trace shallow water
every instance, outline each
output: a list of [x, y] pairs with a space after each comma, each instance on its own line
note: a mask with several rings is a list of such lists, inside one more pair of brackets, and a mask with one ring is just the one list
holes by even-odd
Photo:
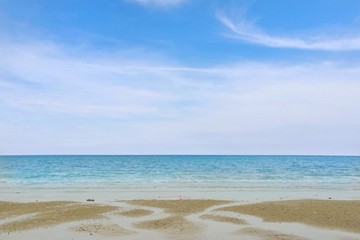
[[131, 188], [136, 186], [163, 187], [173, 187], [200, 188], [204, 187], [246, 189], [307, 189], [356, 190], [360, 189], [360, 157], [340, 156], [186, 156], [182, 155], [164, 156], [122, 156], [0, 156], [0, 184], [10, 186], [35, 187], [107, 187], [114, 186]]

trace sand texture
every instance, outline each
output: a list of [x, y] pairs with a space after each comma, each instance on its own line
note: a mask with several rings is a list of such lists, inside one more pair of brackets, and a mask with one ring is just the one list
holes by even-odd
[[167, 213], [176, 214], [187, 215], [203, 211], [204, 210], [215, 205], [223, 204], [231, 202], [232, 201], [214, 200], [131, 200], [126, 202], [133, 205], [153, 207], [165, 209]]
[[253, 236], [258, 237], [262, 239], [271, 240], [307, 240], [304, 238], [292, 235], [280, 233], [275, 231], [266, 230], [258, 228], [251, 227], [247, 227], [247, 228], [242, 229], [234, 234]]
[[99, 224], [82, 224], [79, 226], [71, 228], [73, 231], [85, 233], [91, 235], [99, 235], [107, 237], [113, 236], [117, 236], [128, 235], [135, 233], [122, 227], [117, 224], [103, 224], [97, 223]]
[[243, 225], [247, 224], [245, 220], [240, 219], [226, 216], [222, 216], [209, 214], [206, 214], [201, 216], [201, 219], [206, 220], [210, 220], [220, 222], [230, 223], [235, 224]]
[[[113, 240], [117, 239], [134, 240], [196, 239], [211, 240], [235, 240], [239, 239], [254, 240], [262, 239], [269, 240], [316, 240], [320, 239], [333, 240], [353, 240], [360, 239], [359, 229], [360, 201], [310, 200], [300, 200], [267, 202], [245, 205], [241, 202], [214, 200], [159, 200], [146, 200], [109, 201], [102, 204], [71, 202], [36, 202], [22, 203], [0, 202], [0, 239], [9, 240], [36, 239], [50, 239], [54, 240], [71, 239], [84, 240], [89, 239], [100, 240], [104, 239]], [[345, 231], [336, 231], [330, 229], [340, 229]]]
[[150, 215], [153, 213], [152, 211], [143, 209], [133, 209], [131, 210], [120, 212], [118, 214], [123, 216], [130, 217], [142, 217]]
[[9, 217], [14, 217], [29, 214], [51, 211], [74, 203], [75, 202], [63, 202], [59, 201], [45, 202], [32, 202], [26, 203], [6, 202], [0, 201], [0, 219], [1, 219]]
[[199, 225], [189, 221], [185, 217], [185, 216], [196, 213], [201, 212], [210, 207], [216, 205], [228, 203], [230, 201], [210, 200], [132, 200], [130, 201], [126, 201], [126, 203], [131, 204], [138, 206], [143, 206], [159, 208], [164, 209], [166, 213], [170, 214], [170, 217], [163, 218], [145, 221], [134, 224], [135, 227], [150, 230], [164, 231], [168, 233], [175, 234], [188, 234], [198, 232], [202, 229]]
[[[18, 215], [28, 214], [30, 213], [35, 214], [20, 220], [10, 222], [0, 225], [0, 232], [8, 232], [28, 230], [30, 229], [55, 225], [68, 222], [79, 221], [89, 219], [94, 219], [103, 217], [102, 214], [113, 211], [117, 209], [117, 207], [111, 206], [105, 206], [92, 204], [88, 204], [53, 202], [45, 203], [28, 203], [24, 205], [20, 203], [21, 210], [17, 210], [11, 209], [11, 216]], [[13, 204], [2, 203], [5, 207], [7, 205], [12, 207], [17, 205], [16, 202], [13, 206]], [[38, 206], [47, 206], [42, 208]]]
[[136, 227], [149, 230], [165, 231], [165, 232], [173, 234], [187, 234], [194, 233], [200, 231], [201, 228], [197, 225], [187, 220], [183, 217], [178, 215], [176, 215], [169, 217], [160, 219], [145, 221], [138, 223], [134, 224]]
[[268, 202], [230, 207], [223, 208], [222, 211], [231, 211], [244, 214], [253, 215], [263, 218], [265, 221], [274, 222], [297, 222], [327, 228], [334, 228], [349, 231], [360, 232], [360, 201], [346, 201], [324, 200], [295, 200], [291, 201], [286, 201]]

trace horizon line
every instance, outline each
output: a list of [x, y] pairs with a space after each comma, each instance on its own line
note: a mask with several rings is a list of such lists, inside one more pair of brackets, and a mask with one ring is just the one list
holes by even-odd
[[333, 154], [335, 155], [327, 154], [4, 154], [0, 154], [0, 157], [22, 156], [26, 157], [27, 156], [266, 156], [290, 156], [319, 157], [360, 157], [360, 155], [351, 155]]

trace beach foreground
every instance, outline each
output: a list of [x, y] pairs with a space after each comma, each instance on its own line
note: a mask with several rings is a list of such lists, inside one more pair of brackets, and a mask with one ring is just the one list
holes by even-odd
[[278, 240], [325, 239], [355, 240], [360, 238], [360, 201], [356, 200], [294, 200], [263, 202], [251, 204], [237, 201], [202, 199], [139, 199], [137, 200], [118, 200], [104, 203], [92, 202], [59, 201], [37, 202], [12, 202], [4, 201], [0, 202], [0, 239], [131, 239], [259, 239]]

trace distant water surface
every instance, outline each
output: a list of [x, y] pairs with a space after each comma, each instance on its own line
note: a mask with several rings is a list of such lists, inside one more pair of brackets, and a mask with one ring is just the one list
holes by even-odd
[[321, 189], [360, 190], [360, 157], [340, 156], [197, 156], [175, 155], [167, 156], [163, 155], [139, 156], [57, 156], [0, 156], [0, 186], [41, 187], [72, 187], [76, 186], [87, 187], [134, 187], [138, 186], [155, 188], [164, 186], [171, 187], [192, 187], [196, 188], [207, 187], [245, 189]]

